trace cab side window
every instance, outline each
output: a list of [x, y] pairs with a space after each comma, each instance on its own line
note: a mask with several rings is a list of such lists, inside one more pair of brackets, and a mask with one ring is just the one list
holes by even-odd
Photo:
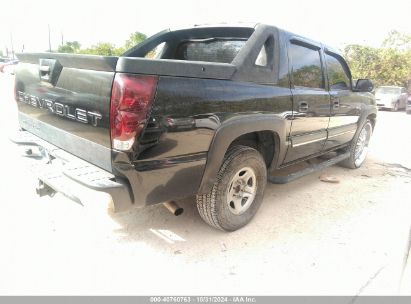
[[294, 87], [324, 88], [324, 83], [322, 71], [322, 68], [319, 50], [314, 47], [313, 48], [305, 46], [292, 42], [290, 45], [289, 54], [291, 58], [292, 66], [292, 76]]
[[341, 62], [338, 57], [330, 53], [326, 53], [325, 55], [327, 68], [327, 72], [330, 90], [350, 90], [350, 79], [346, 70]]

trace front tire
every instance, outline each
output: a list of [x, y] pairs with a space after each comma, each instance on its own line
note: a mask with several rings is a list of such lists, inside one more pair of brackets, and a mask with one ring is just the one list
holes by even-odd
[[341, 165], [348, 168], [353, 169], [359, 168], [363, 163], [368, 153], [368, 148], [370, 139], [372, 135], [373, 129], [371, 121], [368, 118], [359, 132], [357, 132], [353, 139], [349, 149], [350, 149], [350, 157], [342, 162], [341, 161]]
[[228, 150], [215, 182], [210, 193], [206, 194], [197, 195], [197, 207], [200, 215], [205, 222], [218, 229], [226, 231], [234, 231], [248, 224], [254, 216], [262, 203], [263, 195], [266, 184], [267, 174], [266, 165], [260, 153], [255, 149], [245, 146], [234, 146]]

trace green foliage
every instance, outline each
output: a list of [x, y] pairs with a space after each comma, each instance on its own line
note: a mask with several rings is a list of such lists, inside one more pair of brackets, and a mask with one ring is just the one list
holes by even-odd
[[113, 44], [109, 42], [101, 42], [88, 48], [82, 49], [80, 43], [77, 41], [68, 41], [63, 45], [58, 47], [58, 52], [63, 53], [70, 53], [87, 54], [107, 56], [118, 56], [122, 55], [125, 51], [134, 46], [138, 44], [148, 37], [144, 34], [139, 32], [135, 32], [129, 35], [129, 39], [126, 40], [123, 46], [117, 47]]
[[411, 35], [403, 34], [393, 30], [384, 41], [382, 47], [376, 48], [359, 45], [347, 45], [344, 50], [345, 57], [349, 64], [354, 78], [368, 78], [372, 80], [376, 86], [385, 85], [395, 85], [406, 86], [409, 79], [411, 79]]
[[391, 48], [410, 49], [411, 47], [411, 35], [407, 34], [401, 33], [395, 30], [394, 30], [389, 33], [387, 37], [383, 42], [382, 46], [385, 47]]
[[78, 41], [68, 41], [63, 45], [58, 47], [58, 52], [61, 53], [78, 53], [80, 50], [81, 45], [80, 44]]
[[101, 55], [106, 56], [116, 56], [121, 55], [122, 50], [117, 49], [114, 44], [107, 42], [101, 42], [91, 47], [86, 49], [82, 49], [81, 52], [83, 54]]
[[0, 50], [0, 57], [3, 57], [3, 52], [4, 51]]
[[124, 47], [125, 50], [127, 50], [137, 45], [146, 39], [147, 39], [147, 36], [144, 34], [139, 32], [135, 32], [131, 34], [130, 33], [129, 39], [126, 40]]

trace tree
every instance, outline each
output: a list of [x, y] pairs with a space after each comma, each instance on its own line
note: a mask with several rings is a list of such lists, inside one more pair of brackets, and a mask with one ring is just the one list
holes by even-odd
[[380, 48], [376, 48], [359, 45], [347, 45], [344, 50], [345, 56], [350, 66], [354, 78], [368, 78], [373, 80], [376, 86], [383, 85], [392, 85], [407, 86], [407, 82], [411, 77], [411, 35], [399, 33], [397, 30], [390, 32]]
[[379, 50], [371, 47], [354, 44], [355, 45], [347, 45], [344, 50], [344, 54], [349, 64], [354, 78], [365, 78], [376, 79], [377, 75], [380, 68], [379, 56]]
[[147, 36], [144, 34], [140, 32], [137, 31], [131, 34], [130, 33], [129, 39], [127, 39], [124, 46], [125, 50], [127, 50], [137, 45], [146, 39], [147, 39]]
[[103, 55], [104, 56], [116, 56], [121, 55], [122, 51], [121, 47], [120, 49], [116, 48], [114, 44], [107, 42], [101, 42], [91, 47], [86, 49], [82, 49], [80, 52], [83, 54]]
[[388, 36], [384, 40], [382, 46], [385, 47], [393, 48], [406, 49], [410, 50], [411, 48], [411, 34], [409, 34], [401, 33], [395, 30], [389, 32]]
[[146, 35], [140, 32], [133, 32], [125, 42], [123, 46], [117, 47], [113, 44], [109, 42], [100, 42], [88, 48], [82, 49], [80, 43], [77, 41], [68, 41], [63, 45], [58, 47], [58, 52], [63, 53], [70, 53], [87, 54], [107, 56], [119, 56], [123, 54], [127, 50], [144, 41], [147, 37]]
[[68, 41], [63, 45], [58, 47], [58, 52], [61, 53], [78, 53], [80, 50], [81, 45], [80, 44], [78, 41]]

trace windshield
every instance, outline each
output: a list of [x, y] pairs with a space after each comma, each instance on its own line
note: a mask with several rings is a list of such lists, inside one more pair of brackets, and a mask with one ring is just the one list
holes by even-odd
[[400, 88], [386, 87], [381, 87], [376, 90], [377, 95], [378, 94], [400, 94]]

